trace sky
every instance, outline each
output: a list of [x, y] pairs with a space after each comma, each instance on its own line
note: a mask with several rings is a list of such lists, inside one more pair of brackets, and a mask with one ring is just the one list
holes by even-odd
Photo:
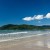
[[36, 25], [50, 25], [50, 0], [0, 0], [0, 26], [8, 24], [23, 24]]

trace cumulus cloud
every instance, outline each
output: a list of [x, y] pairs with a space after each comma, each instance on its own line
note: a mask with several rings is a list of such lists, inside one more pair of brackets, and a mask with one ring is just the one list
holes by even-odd
[[21, 20], [29, 21], [34, 20], [39, 20], [43, 19], [43, 15], [35, 15], [32, 17], [26, 17]]
[[23, 18], [21, 19], [27, 21], [36, 20], [41, 20], [45, 18], [50, 18], [50, 13], [48, 13], [44, 16], [45, 15], [34, 15], [32, 18], [32, 16]]
[[38, 15], [34, 17], [34, 19], [39, 20], [43, 19], [43, 15]]
[[49, 13], [44, 17], [46, 18], [50, 18], [50, 13]]
[[24, 18], [23, 19], [23, 20], [28, 21], [30, 21], [34, 19], [31, 17], [26, 17]]

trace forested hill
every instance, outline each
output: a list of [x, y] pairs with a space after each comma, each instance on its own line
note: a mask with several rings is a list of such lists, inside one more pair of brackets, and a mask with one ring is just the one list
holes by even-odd
[[46, 29], [50, 29], [50, 26], [48, 25], [39, 26], [31, 25], [24, 24], [22, 25], [18, 25], [8, 24], [3, 26], [2, 27], [1, 25], [0, 30], [17, 30], [15, 29], [22, 30], [36, 30], [40, 29], [41, 30]]

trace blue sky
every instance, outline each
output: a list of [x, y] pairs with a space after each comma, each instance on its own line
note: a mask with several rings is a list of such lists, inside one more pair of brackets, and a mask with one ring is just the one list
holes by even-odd
[[[5, 24], [31, 24], [31, 25], [50, 25], [50, 0], [0, 0], [0, 26], [5, 25]], [[29, 21], [24, 19], [29, 19]], [[39, 15], [41, 16], [39, 17]], [[35, 16], [35, 19], [34, 16]], [[30, 17], [30, 19], [29, 18]], [[32, 19], [30, 20], [30, 19]], [[27, 17], [27, 18], [26, 18]], [[37, 19], [38, 18], [38, 19]]]

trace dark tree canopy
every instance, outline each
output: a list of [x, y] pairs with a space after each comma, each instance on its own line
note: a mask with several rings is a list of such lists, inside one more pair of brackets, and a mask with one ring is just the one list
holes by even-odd
[[20, 25], [8, 24], [6, 25], [5, 25], [1, 27], [0, 26], [0, 30], [17, 30], [15, 29], [24, 30], [36, 30], [40, 29], [41, 30], [46, 29], [50, 29], [50, 26], [47, 25], [41, 26], [30, 25], [24, 24]]

